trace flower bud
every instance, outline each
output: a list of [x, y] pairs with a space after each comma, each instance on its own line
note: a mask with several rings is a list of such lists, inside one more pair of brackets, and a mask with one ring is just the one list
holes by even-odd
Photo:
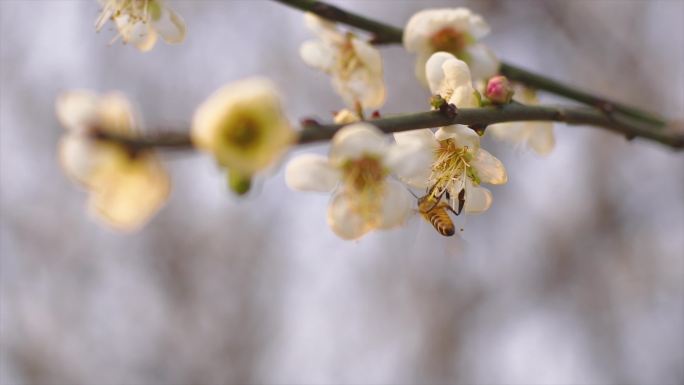
[[514, 92], [512, 85], [508, 79], [504, 76], [496, 76], [489, 79], [486, 89], [485, 94], [489, 101], [495, 104], [506, 104], [511, 102]]

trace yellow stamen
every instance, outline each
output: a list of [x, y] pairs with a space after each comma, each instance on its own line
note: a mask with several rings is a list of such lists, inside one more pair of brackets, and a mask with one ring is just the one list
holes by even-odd
[[439, 146], [435, 152], [435, 161], [433, 164], [431, 174], [429, 178], [430, 185], [435, 187], [432, 190], [432, 197], [436, 198], [442, 195], [445, 190], [456, 187], [456, 190], [460, 190], [463, 186], [455, 186], [458, 184], [464, 184], [464, 177], [471, 177], [469, 172], [472, 168], [469, 162], [472, 157], [467, 146], [459, 147], [452, 139], [448, 139], [439, 142]]

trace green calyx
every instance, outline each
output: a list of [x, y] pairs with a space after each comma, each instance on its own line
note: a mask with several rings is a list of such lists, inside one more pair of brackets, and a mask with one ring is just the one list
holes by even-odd
[[251, 176], [245, 176], [235, 172], [229, 171], [228, 174], [228, 185], [231, 190], [238, 195], [243, 195], [250, 191], [251, 185]]

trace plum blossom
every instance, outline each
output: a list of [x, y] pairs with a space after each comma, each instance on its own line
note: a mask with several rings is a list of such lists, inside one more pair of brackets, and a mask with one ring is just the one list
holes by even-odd
[[427, 85], [424, 69], [427, 61], [433, 53], [442, 51], [450, 53], [469, 64], [475, 79], [483, 79], [493, 76], [498, 70], [499, 62], [495, 55], [483, 44], [477, 42], [489, 33], [490, 29], [488, 25], [480, 15], [473, 13], [468, 8], [453, 8], [431, 9], [420, 11], [412, 16], [404, 29], [403, 44], [407, 51], [417, 54], [415, 69], [417, 78], [423, 83]]
[[440, 95], [447, 102], [461, 108], [472, 108], [480, 106], [480, 94], [473, 86], [470, 71], [468, 65], [451, 54], [444, 52], [437, 52], [430, 57], [425, 66], [426, 79], [431, 92], [436, 95]]
[[66, 132], [59, 144], [59, 160], [66, 174], [89, 191], [89, 204], [91, 211], [115, 229], [129, 231], [140, 228], [160, 209], [167, 199], [170, 189], [169, 177], [154, 153], [149, 150], [132, 150], [119, 143], [97, 139], [97, 135], [104, 133], [123, 135], [130, 135], [134, 133], [134, 123], [132, 109], [125, 97], [117, 93], [111, 93], [99, 96], [88, 91], [70, 91], [59, 96], [56, 103], [56, 113]]
[[[449, 205], [458, 212], [458, 199], [460, 191], [465, 190], [465, 198], [464, 209], [466, 213], [478, 213], [486, 211], [491, 206], [492, 196], [490, 190], [480, 187], [480, 183], [499, 184], [507, 183], [507, 175], [505, 169], [499, 160], [480, 147], [480, 136], [471, 129], [462, 125], [452, 125], [438, 129], [434, 134], [429, 128], [393, 134], [398, 145], [414, 149], [413, 173], [397, 173], [400, 179], [413, 187], [427, 189], [436, 201], [448, 196]], [[480, 106], [479, 94], [473, 87], [468, 67], [466, 63], [445, 52], [437, 52], [430, 57], [426, 64], [426, 78], [432, 93], [439, 95], [449, 103], [458, 107], [471, 108]]]
[[402, 225], [411, 213], [412, 199], [405, 187], [397, 181], [387, 178], [393, 173], [412, 173], [414, 167], [412, 153], [416, 147], [406, 147], [388, 143], [380, 130], [368, 123], [356, 123], [345, 127], [336, 133], [332, 140], [328, 157], [314, 154], [307, 154], [296, 157], [286, 167], [286, 182], [292, 189], [301, 191], [332, 192], [327, 219], [329, 225], [336, 234], [344, 239], [357, 239], [374, 229], [388, 229]]
[[161, 0], [100, 0], [102, 10], [95, 24], [98, 33], [104, 26], [108, 20], [113, 20], [119, 33], [111, 42], [121, 38], [124, 43], [131, 43], [143, 52], [151, 50], [154, 46], [159, 36], [170, 44], [180, 43], [184, 40], [186, 33], [185, 23], [181, 17]]
[[343, 33], [338, 30], [335, 24], [310, 13], [306, 13], [305, 18], [306, 25], [318, 36], [318, 40], [308, 41], [303, 44], [300, 49], [300, 54], [305, 63], [312, 67], [323, 71], [332, 77], [332, 83], [335, 90], [349, 106], [356, 110], [363, 108], [378, 108], [382, 106], [385, 100], [385, 87], [383, 77], [383, 67], [381, 55], [374, 47], [350, 33]]
[[435, 133], [428, 129], [413, 130], [394, 134], [397, 144], [409, 148], [420, 149], [414, 157], [413, 171], [408, 173], [397, 173], [400, 179], [413, 187], [428, 190], [436, 202], [448, 196], [448, 203], [454, 210], [458, 210], [459, 204], [458, 198], [461, 191], [465, 190], [463, 210], [469, 214], [482, 213], [490, 207], [492, 202], [492, 193], [480, 184], [485, 183], [496, 185], [507, 183], [506, 170], [500, 161], [485, 150], [480, 148], [479, 137], [473, 130], [461, 125], [455, 125], [441, 128]]
[[238, 193], [245, 193], [248, 188], [248, 181], [255, 173], [268, 168], [279, 160], [294, 142], [295, 134], [283, 112], [279, 96], [274, 84], [263, 78], [250, 78], [226, 85], [209, 97], [195, 112], [191, 133], [194, 144], [201, 150], [211, 153], [220, 165], [228, 170], [230, 186]]
[[[521, 121], [515, 122], [498, 123], [488, 126], [486, 132], [496, 138], [519, 146], [525, 146], [531, 149], [539, 155], [547, 155], [555, 148], [555, 140], [553, 128], [553, 123], [549, 121]], [[535, 105], [539, 104], [539, 100], [534, 90], [526, 87], [515, 82], [513, 85], [515, 92], [513, 96], [513, 100], [526, 105]]]

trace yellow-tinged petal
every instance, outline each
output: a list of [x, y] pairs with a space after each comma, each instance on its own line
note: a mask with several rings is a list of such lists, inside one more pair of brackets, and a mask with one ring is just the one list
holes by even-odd
[[142, 153], [135, 158], [130, 158], [126, 161], [113, 165], [108, 170], [102, 170], [97, 186], [91, 191], [90, 204], [92, 211], [114, 228], [124, 231], [136, 230], [146, 223], [163, 205], [167, 199], [170, 191], [170, 182], [168, 176], [154, 155]]
[[166, 43], [173, 44], [178, 44], [184, 41], [186, 34], [186, 25], [182, 17], [174, 11], [168, 7], [162, 7], [159, 19], [153, 21], [153, 26], [157, 33], [163, 38]]
[[335, 114], [334, 119], [334, 124], [351, 124], [357, 122], [361, 120], [358, 114], [348, 109], [343, 109]]
[[329, 206], [327, 220], [330, 227], [338, 236], [344, 239], [351, 240], [360, 238], [368, 232], [372, 230], [372, 226], [355, 210], [352, 204], [354, 197], [339, 191], [333, 195]]
[[124, 134], [132, 132], [134, 127], [134, 118], [133, 109], [127, 98], [123, 94], [116, 92], [112, 92], [103, 95], [99, 98], [97, 128], [108, 132], [115, 133]]
[[544, 156], [549, 154], [555, 148], [555, 138], [553, 130], [553, 122], [536, 122], [527, 122], [530, 132], [528, 140], [528, 145], [538, 154]]

